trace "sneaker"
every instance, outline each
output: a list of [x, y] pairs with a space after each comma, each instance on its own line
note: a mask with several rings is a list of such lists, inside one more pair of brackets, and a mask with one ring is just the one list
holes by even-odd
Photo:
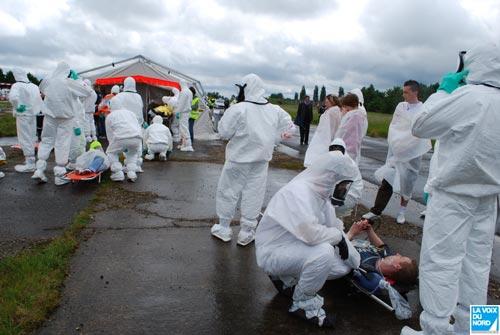
[[305, 310], [299, 308], [298, 310], [292, 311], [290, 309], [289, 313], [295, 316], [315, 325], [322, 328], [334, 328], [336, 320], [336, 316], [332, 314], [326, 314], [326, 315], [321, 323], [320, 320], [317, 316], [311, 318], [307, 318]]
[[416, 335], [423, 334], [423, 331], [417, 331], [407, 326], [406, 326], [402, 328], [400, 335]]
[[118, 172], [113, 172], [110, 177], [111, 180], [114, 181], [123, 181], [125, 179], [124, 172], [122, 171], [116, 171]]
[[144, 157], [144, 159], [148, 160], [149, 161], [150, 161], [154, 159], [154, 154], [146, 154]]
[[219, 224], [214, 224], [211, 229], [211, 234], [224, 242], [228, 242], [231, 240], [232, 236], [232, 229], [229, 227], [224, 227]]
[[371, 212], [368, 212], [363, 215], [362, 214], [362, 218], [369, 220], [373, 220], [379, 217], [375, 214], [370, 211]]
[[132, 171], [128, 171], [127, 174], [127, 179], [132, 182], [135, 182], [137, 180], [137, 176], [136, 172]]
[[40, 183], [45, 183], [49, 180], [48, 179], [45, 175], [43, 170], [38, 170], [37, 168], [31, 178], [37, 180], [39, 184]]
[[55, 176], [54, 178], [54, 182], [56, 186], [59, 186], [67, 184], [71, 181], [63, 176]]
[[245, 246], [249, 244], [255, 240], [255, 230], [253, 229], [250, 230], [240, 229], [240, 231], [238, 235], [237, 244], [241, 246]]
[[137, 166], [136, 171], [134, 172], [139, 173], [143, 173], [144, 172], [141, 166]]
[[0, 179], [6, 176], [5, 175], [4, 173], [0, 171]]
[[166, 161], [167, 159], [167, 155], [163, 153], [160, 153], [159, 156], [160, 161]]
[[291, 287], [285, 287], [285, 286], [284, 282], [277, 277], [275, 277], [269, 276], [269, 277], [273, 284], [276, 289], [277, 289], [278, 293], [283, 295], [289, 298], [292, 298], [294, 292], [295, 286]]
[[19, 164], [15, 166], [15, 171], [21, 173], [30, 173], [35, 171], [36, 170], [36, 166], [33, 162], [32, 164]]
[[404, 224], [405, 222], [405, 214], [403, 212], [399, 212], [397, 216], [396, 221], [399, 224]]
[[423, 210], [420, 214], [420, 218], [423, 219], [425, 219], [426, 214], [426, 210]]

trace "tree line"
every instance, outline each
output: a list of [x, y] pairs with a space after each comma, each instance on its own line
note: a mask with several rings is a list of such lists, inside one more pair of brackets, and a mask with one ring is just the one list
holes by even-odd
[[[10, 71], [10, 70], [5, 73], [4, 73], [3, 69], [0, 68], [0, 83], [8, 83], [12, 84], [16, 82], [15, 78], [12, 71]], [[28, 73], [27, 76], [29, 80], [33, 83], [37, 85], [39, 85], [40, 81], [38, 78], [30, 73]]]

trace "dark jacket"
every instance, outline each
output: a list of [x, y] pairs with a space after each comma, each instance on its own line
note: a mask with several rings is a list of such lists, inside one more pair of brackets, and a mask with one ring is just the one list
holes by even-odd
[[307, 103], [303, 101], [301, 103], [300, 101], [298, 108], [297, 115], [294, 122], [297, 126], [302, 127], [306, 126], [311, 124], [313, 116], [313, 106], [312, 102]]

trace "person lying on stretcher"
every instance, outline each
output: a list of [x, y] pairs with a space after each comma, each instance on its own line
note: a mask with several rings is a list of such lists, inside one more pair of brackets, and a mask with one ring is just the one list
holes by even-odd
[[75, 164], [75, 170], [80, 174], [86, 174], [97, 173], [102, 172], [110, 168], [110, 164], [109, 160], [103, 149], [101, 143], [97, 141], [93, 141], [90, 145], [90, 149], [78, 157]]

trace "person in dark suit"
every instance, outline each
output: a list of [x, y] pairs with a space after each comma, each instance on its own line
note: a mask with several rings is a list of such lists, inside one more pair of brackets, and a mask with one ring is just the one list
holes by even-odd
[[310, 101], [310, 97], [306, 95], [303, 100], [303, 101], [299, 103], [297, 114], [294, 123], [300, 127], [300, 145], [308, 145], [309, 133], [310, 125], [312, 121], [313, 115], [312, 102]]

